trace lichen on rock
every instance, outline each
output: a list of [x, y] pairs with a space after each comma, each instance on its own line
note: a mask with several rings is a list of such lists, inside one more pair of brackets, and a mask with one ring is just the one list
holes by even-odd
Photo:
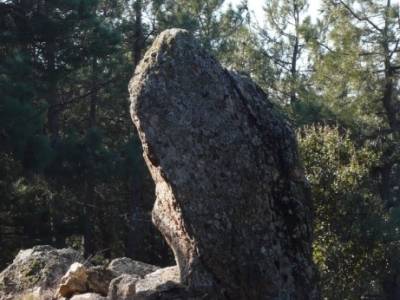
[[0, 273], [0, 299], [15, 299], [17, 296], [21, 298], [23, 294], [32, 295], [38, 295], [44, 299], [55, 290], [59, 281], [73, 262], [83, 262], [83, 257], [76, 251], [70, 248], [62, 249], [56, 249], [50, 246], [45, 245], [43, 246], [36, 246], [30, 249], [21, 250], [10, 265]]

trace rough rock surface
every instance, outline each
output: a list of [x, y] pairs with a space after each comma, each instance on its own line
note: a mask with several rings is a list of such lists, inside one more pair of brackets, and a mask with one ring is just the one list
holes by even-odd
[[137, 275], [142, 277], [146, 275], [155, 271], [160, 268], [156, 266], [148, 264], [138, 261], [136, 261], [126, 257], [121, 257], [123, 258], [117, 258], [111, 261], [108, 266], [107, 268], [112, 271], [116, 274], [119, 275], [126, 274]]
[[69, 269], [66, 273], [61, 279], [57, 292], [57, 296], [61, 297], [65, 297], [69, 298], [76, 294], [86, 293], [87, 289], [87, 281], [88, 277], [86, 269], [84, 265], [80, 263], [73, 263]]
[[136, 300], [189, 300], [212, 299], [218, 299], [213, 296], [212, 298], [207, 298], [207, 296], [203, 291], [197, 292], [189, 289], [180, 283], [180, 272], [178, 266], [173, 266], [160, 269], [147, 275], [142, 279], [136, 282], [134, 296], [129, 299]]
[[59, 281], [68, 269], [72, 263], [77, 261], [83, 262], [83, 257], [77, 251], [70, 249], [56, 249], [50, 246], [36, 246], [30, 249], [21, 250], [10, 265], [0, 273], [0, 299], [13, 299], [22, 298], [22, 295], [30, 295], [30, 297], [37, 297], [41, 299], [50, 298]]
[[81, 294], [73, 296], [70, 300], [108, 300], [107, 298], [95, 293], [84, 293], [86, 294]]
[[180, 283], [179, 267], [175, 266], [163, 268], [156, 271], [145, 276], [145, 278], [140, 280], [136, 283], [136, 293], [144, 293], [148, 291], [153, 291], [157, 290], [162, 291], [162, 289], [167, 290], [169, 286], [174, 286]]
[[311, 258], [311, 202], [302, 169], [299, 165], [295, 137], [290, 127], [260, 88], [248, 78], [225, 69], [195, 42], [187, 31], [172, 28], [159, 35], [137, 68], [129, 87], [131, 98], [131, 114], [143, 145], [145, 159], [156, 185], [156, 200], [153, 210], [153, 221], [166, 239], [173, 251], [180, 270], [181, 282], [192, 290], [213, 290], [222, 293], [214, 299], [317, 299], [317, 293], [314, 283], [314, 270]]
[[87, 283], [88, 291], [100, 294], [104, 296], [106, 296], [108, 292], [110, 282], [111, 282], [114, 277], [115, 279], [115, 274], [111, 271], [107, 269], [102, 266], [94, 266], [96, 267], [92, 267], [88, 268], [87, 273], [88, 277], [87, 279]]
[[135, 295], [131, 300], [212, 300], [217, 300], [222, 298], [211, 297], [211, 299], [207, 294], [201, 293], [198, 291], [194, 291], [180, 284], [175, 284], [167, 283], [169, 284], [159, 286], [153, 290], [149, 290], [137, 293]]
[[59, 297], [65, 297], [69, 298], [77, 294], [81, 294], [90, 292], [99, 294], [103, 296], [107, 295], [110, 283], [112, 279], [116, 277], [116, 274], [109, 270], [101, 266], [96, 266], [87, 268], [83, 265], [79, 263], [74, 263], [67, 272], [62, 278], [56, 295]]
[[[184, 287], [180, 284], [179, 270], [177, 266], [162, 268], [148, 274], [143, 278], [139, 276], [135, 275], [124, 274], [112, 280], [110, 284], [108, 295], [108, 300], [137, 300], [141, 299], [145, 300], [160, 297], [165, 292], [173, 291], [179, 289], [184, 291]], [[178, 296], [173, 292], [174, 297]]]
[[110, 284], [109, 286], [108, 297], [109, 300], [129, 300], [133, 298], [135, 294], [136, 291], [135, 286], [137, 281], [141, 279], [139, 276], [127, 274], [123, 274], [118, 277], [113, 279]]

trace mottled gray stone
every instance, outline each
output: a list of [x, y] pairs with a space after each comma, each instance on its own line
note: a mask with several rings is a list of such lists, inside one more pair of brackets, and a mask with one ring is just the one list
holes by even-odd
[[173, 251], [180, 270], [181, 282], [192, 290], [214, 291], [220, 294], [213, 299], [317, 299], [311, 255], [311, 203], [303, 171], [299, 163], [295, 138], [292, 130], [281, 114], [267, 98], [263, 91], [247, 77], [225, 69], [210, 55], [184, 30], [172, 29], [163, 32], [156, 39], [137, 68], [129, 87], [131, 98], [131, 114], [143, 146], [145, 159], [156, 185], [156, 200], [153, 210], [153, 221], [166, 239]]
[[131, 300], [185, 300], [218, 299], [214, 297], [208, 299], [206, 294], [202, 292], [198, 293], [192, 291], [180, 283], [180, 272], [178, 266], [173, 266], [160, 269], [147, 275], [142, 279], [136, 282], [135, 293]]
[[136, 261], [126, 257], [121, 257], [123, 258], [117, 258], [111, 261], [108, 266], [107, 268], [113, 272], [118, 275], [126, 274], [137, 275], [142, 277], [146, 275], [155, 271], [160, 268], [156, 266], [148, 264], [138, 261]]
[[157, 290], [161, 291], [164, 289], [168, 289], [168, 285], [175, 285], [180, 283], [179, 270], [177, 266], [172, 266], [174, 267], [169, 267], [160, 269], [156, 271], [145, 276], [145, 278], [140, 280], [136, 283], [136, 293], [142, 293], [148, 291], [152, 291]]
[[109, 286], [108, 297], [109, 300], [132, 300], [134, 296], [136, 291], [135, 286], [137, 281], [141, 279], [141, 277], [134, 275], [127, 274], [125, 273], [116, 278], [114, 278], [111, 282]]
[[116, 277], [114, 273], [111, 271], [102, 266], [95, 266], [93, 267], [89, 267], [87, 270], [87, 282], [88, 292], [92, 292], [100, 294], [104, 296], [106, 296], [108, 292], [110, 282]]
[[69, 268], [72, 263], [77, 262], [83, 262], [83, 257], [76, 251], [70, 248], [62, 249], [56, 249], [46, 244], [41, 246], [36, 246], [30, 249], [21, 250], [10, 265], [0, 273], [0, 299], [15, 299], [18, 297], [23, 298], [23, 295], [31, 295], [28, 297], [38, 297], [42, 299], [49, 299], [53, 293], [59, 282], [62, 277]]

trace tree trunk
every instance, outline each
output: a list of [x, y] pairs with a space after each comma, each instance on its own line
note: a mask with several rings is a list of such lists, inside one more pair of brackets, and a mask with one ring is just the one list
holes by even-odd
[[[388, 33], [389, 21], [389, 12], [391, 8], [391, 1], [387, 0], [385, 14], [385, 25], [382, 34], [382, 45], [384, 57], [384, 82], [382, 99], [382, 103], [386, 116], [388, 124], [391, 130], [392, 135], [386, 137], [386, 141], [390, 143], [394, 141], [395, 143], [399, 141], [400, 137], [400, 122], [397, 115], [397, 106], [394, 102], [395, 86], [395, 72], [391, 58]], [[382, 199], [387, 209], [394, 206], [399, 206], [392, 194], [392, 190], [394, 186], [398, 181], [396, 174], [393, 170], [397, 161], [392, 158], [393, 154], [395, 154], [396, 149], [390, 149], [383, 154], [383, 161], [384, 165], [382, 168], [381, 174], [380, 191]], [[400, 299], [400, 270], [397, 262], [389, 262], [390, 274], [383, 284], [385, 299], [391, 300]], [[398, 256], [398, 249], [391, 251], [390, 256]]]
[[293, 104], [297, 102], [296, 90], [297, 74], [297, 61], [299, 46], [299, 39], [297, 35], [296, 37], [295, 44], [293, 50], [292, 60], [291, 69], [291, 76], [290, 99], [290, 103]]
[[85, 201], [83, 209], [83, 213], [84, 245], [84, 257], [87, 258], [94, 254], [95, 250], [94, 233], [94, 220], [93, 216], [94, 208], [94, 194], [93, 183], [90, 179], [86, 182], [85, 197]]
[[128, 219], [128, 236], [126, 246], [127, 255], [137, 260], [148, 261], [148, 255], [146, 255], [145, 238], [146, 232], [148, 232], [147, 228], [149, 224], [147, 224], [145, 218], [145, 213], [142, 204], [143, 200], [142, 193], [142, 185], [140, 181], [139, 176], [135, 176], [131, 183], [132, 188], [130, 189], [128, 203], [129, 203], [128, 207], [129, 211]]
[[[59, 137], [60, 124], [59, 119], [60, 111], [58, 105], [57, 83], [56, 64], [56, 46], [52, 36], [50, 36], [46, 42], [44, 51], [45, 55], [46, 65], [47, 85], [48, 83], [46, 99], [48, 106], [47, 118], [48, 122], [48, 131], [50, 138], [50, 140], [53, 145], [58, 141]], [[44, 2], [44, 10], [45, 14], [50, 15], [51, 13], [48, 0]]]
[[[94, 174], [92, 174], [92, 170], [88, 170], [88, 174], [86, 177], [86, 193], [84, 211], [83, 217], [84, 219], [84, 256], [88, 257], [94, 254], [95, 250], [95, 244], [94, 235], [96, 220], [96, 204], [94, 199], [95, 197], [95, 183]], [[96, 112], [98, 100], [97, 87], [97, 79], [98, 81], [97, 72], [97, 64], [96, 57], [92, 58], [91, 90], [90, 105], [89, 110], [88, 123], [89, 129], [96, 128], [97, 117]], [[90, 151], [94, 151], [91, 148]]]
[[393, 274], [393, 275], [385, 280], [383, 284], [384, 295], [384, 299], [389, 300], [396, 300], [400, 299], [400, 278], [399, 274]]
[[[148, 260], [144, 248], [146, 228], [147, 225], [144, 220], [145, 213], [141, 202], [143, 201], [142, 192], [142, 185], [140, 176], [135, 176], [131, 184], [132, 188], [129, 192], [129, 197], [128, 201], [129, 205], [128, 226], [128, 236], [126, 244], [126, 249], [127, 255], [138, 260]], [[144, 42], [142, 18], [142, 14], [143, 4], [142, 0], [136, 0], [134, 4], [135, 18], [134, 43], [133, 48], [133, 56], [134, 70], [139, 63], [141, 59], [144, 46]], [[134, 134], [137, 135], [136, 129]]]
[[294, 2], [293, 5], [293, 14], [295, 22], [295, 43], [293, 47], [291, 63], [291, 68], [290, 73], [291, 71], [290, 94], [290, 104], [293, 104], [297, 102], [296, 90], [297, 76], [297, 62], [299, 54], [299, 35], [298, 30], [300, 18], [300, 14], [298, 6], [296, 2]]
[[48, 85], [47, 96], [48, 110], [47, 114], [48, 122], [48, 131], [50, 138], [51, 143], [54, 144], [59, 138], [59, 133], [60, 127], [59, 123], [60, 113], [58, 105], [57, 84], [55, 77], [55, 48], [53, 43], [49, 42], [46, 46], [47, 73], [48, 75]]
[[133, 50], [134, 66], [135, 69], [141, 59], [144, 46], [143, 26], [142, 23], [142, 7], [143, 5], [142, 0], [136, 0], [134, 4], [135, 18], [135, 22], [134, 43]]
[[91, 95], [90, 100], [89, 121], [89, 128], [91, 128], [96, 127], [97, 119], [96, 112], [98, 100], [97, 87], [97, 70], [98, 72], [96, 57], [92, 57], [92, 65], [91, 86]]

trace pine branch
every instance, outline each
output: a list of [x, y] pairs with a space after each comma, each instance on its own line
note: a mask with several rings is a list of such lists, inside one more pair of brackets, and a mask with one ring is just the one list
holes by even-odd
[[351, 7], [341, 0], [338, 1], [340, 2], [336, 2], [335, 0], [330, 0], [330, 2], [334, 5], [336, 5], [341, 4], [344, 8], [345, 6], [346, 10], [358, 20], [363, 22], [363, 21], [368, 23], [369, 24], [380, 33], [383, 33], [383, 30], [380, 28], [366, 16], [359, 16]]

